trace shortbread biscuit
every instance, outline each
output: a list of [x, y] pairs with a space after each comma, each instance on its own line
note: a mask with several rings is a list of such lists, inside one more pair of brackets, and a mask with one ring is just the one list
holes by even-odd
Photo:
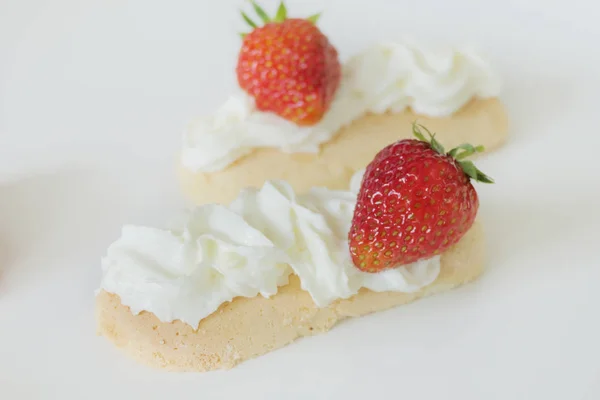
[[241, 362], [287, 345], [300, 337], [326, 332], [338, 322], [349, 317], [356, 317], [408, 303], [425, 296], [446, 291], [475, 279], [483, 271], [484, 257], [484, 238], [480, 222], [476, 222], [457, 244], [442, 254], [440, 275], [433, 283], [414, 293], [375, 292], [364, 289], [349, 299], [339, 300], [324, 308], [317, 308], [308, 292], [301, 289], [297, 276], [292, 276], [289, 284], [280, 288], [277, 294], [268, 299], [261, 296], [250, 298], [239, 297], [223, 305], [215, 312], [200, 322], [197, 329], [180, 321], [164, 323], [147, 311], [134, 316], [128, 307], [123, 305], [117, 295], [100, 291], [96, 299], [98, 332], [141, 363], [173, 371], [205, 371], [230, 368]]
[[184, 194], [194, 204], [218, 203], [227, 204], [233, 200], [243, 187], [261, 187], [266, 180], [282, 179], [290, 183], [297, 193], [303, 193], [316, 186], [326, 187], [332, 189], [345, 189], [354, 173], [368, 164], [381, 149], [398, 140], [412, 137], [412, 122], [417, 121], [437, 134], [436, 138], [448, 149], [464, 143], [485, 146], [486, 152], [495, 149], [506, 141], [508, 126], [508, 118], [503, 104], [496, 98], [489, 99], [474, 99], [460, 110], [448, 117], [432, 118], [417, 115], [409, 110], [395, 114], [369, 115], [362, 117], [343, 129], [331, 140], [322, 144], [319, 154], [301, 153], [285, 153], [277, 149], [266, 148], [258, 149], [238, 160], [221, 171], [208, 173], [202, 172], [194, 172], [183, 165], [179, 166], [179, 176]]

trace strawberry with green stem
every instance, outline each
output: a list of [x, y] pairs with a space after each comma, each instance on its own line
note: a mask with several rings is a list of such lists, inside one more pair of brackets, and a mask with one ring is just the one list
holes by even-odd
[[242, 17], [252, 28], [251, 32], [242, 34], [243, 41], [236, 68], [237, 79], [240, 87], [255, 99], [256, 107], [262, 111], [274, 113], [299, 125], [312, 125], [320, 121], [330, 105], [339, 86], [341, 75], [341, 66], [337, 51], [315, 24], [321, 14], [316, 14], [306, 19], [288, 18], [285, 4], [281, 3], [273, 19], [257, 4], [252, 2], [253, 8], [264, 25], [260, 26], [251, 19], [246, 13], [242, 12]]
[[[415, 139], [401, 140], [382, 149], [367, 167], [358, 196], [349, 236], [349, 244], [352, 260], [358, 269], [369, 272], [376, 272], [408, 264], [440, 254], [459, 241], [473, 224], [479, 205], [477, 193], [471, 183], [472, 180], [493, 184], [493, 180], [476, 168], [472, 162], [464, 159], [472, 155], [484, 151], [483, 147], [464, 144], [446, 152], [442, 146], [426, 128], [415, 123], [412, 128]], [[424, 130], [429, 137], [425, 137]]]

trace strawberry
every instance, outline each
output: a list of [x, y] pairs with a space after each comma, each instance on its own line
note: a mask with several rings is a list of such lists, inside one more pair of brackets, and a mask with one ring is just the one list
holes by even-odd
[[252, 2], [254, 9], [265, 25], [259, 28], [243, 11], [242, 16], [253, 29], [249, 34], [242, 34], [243, 42], [236, 69], [239, 86], [255, 99], [256, 107], [260, 110], [274, 113], [299, 125], [312, 125], [318, 122], [329, 108], [339, 84], [341, 76], [341, 67], [336, 49], [332, 46], [327, 38], [315, 25], [320, 14], [305, 19], [287, 18], [287, 11], [282, 1], [273, 20], [256, 3]]
[[[480, 146], [462, 145], [446, 153], [441, 145], [425, 127], [413, 123], [413, 133], [417, 139], [402, 140], [388, 146], [379, 152], [366, 169], [358, 196], [349, 236], [349, 246], [353, 262], [361, 271], [376, 272], [415, 262], [439, 254], [458, 242], [473, 224], [479, 205], [477, 194], [470, 179], [491, 184], [493, 180], [477, 169], [471, 161], [463, 161], [467, 157], [484, 149]], [[422, 129], [429, 133], [429, 141], [424, 137]]]

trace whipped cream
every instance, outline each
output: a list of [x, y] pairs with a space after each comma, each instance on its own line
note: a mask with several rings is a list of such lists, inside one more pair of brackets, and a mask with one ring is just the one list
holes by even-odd
[[288, 153], [317, 153], [321, 144], [328, 141], [343, 127], [367, 113], [399, 113], [409, 107], [418, 114], [434, 117], [448, 116], [457, 111], [473, 98], [486, 98], [498, 96], [501, 87], [499, 78], [492, 70], [486, 60], [471, 50], [450, 48], [442, 49], [430, 49], [405, 41], [378, 44], [357, 55], [344, 64], [341, 83], [328, 112], [316, 125], [301, 127], [272, 113], [262, 112], [256, 109], [253, 98], [240, 90], [232, 95], [214, 115], [197, 118], [186, 129], [183, 136], [182, 164], [191, 171], [218, 172], [258, 147], [275, 148]]
[[194, 327], [221, 305], [239, 296], [248, 297], [275, 295], [279, 286], [286, 285], [292, 272], [299, 277], [302, 289], [308, 291], [317, 306], [324, 307], [338, 299], [350, 298], [362, 288], [378, 291], [414, 292], [433, 282], [440, 273], [440, 256], [378, 273], [364, 273], [353, 266], [347, 242], [347, 238], [363, 170], [352, 179], [352, 188], [348, 191], [334, 191], [323, 188], [314, 188], [307, 194], [297, 195], [288, 183], [281, 181], [268, 181], [261, 189], [246, 189], [228, 206], [208, 204], [198, 207], [188, 212], [168, 230], [145, 227], [125, 226], [119, 239], [110, 246], [102, 262], [103, 274], [101, 289], [120, 296], [122, 304], [129, 306], [134, 315], [144, 310], [152, 312], [164, 323], [178, 319]]

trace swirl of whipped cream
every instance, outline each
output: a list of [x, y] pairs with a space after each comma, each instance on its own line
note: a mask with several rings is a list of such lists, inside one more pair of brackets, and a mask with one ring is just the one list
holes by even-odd
[[129, 306], [134, 314], [144, 311], [151, 311], [162, 321], [180, 320], [194, 326], [203, 318], [215, 311], [222, 303], [230, 301], [237, 296], [253, 297], [259, 294], [267, 297], [276, 293], [278, 286], [286, 284], [289, 276], [289, 266], [280, 262], [284, 258], [269, 239], [245, 222], [242, 218], [225, 207], [217, 205], [207, 205], [192, 211], [182, 219], [181, 223], [169, 230], [135, 226], [123, 226], [121, 237], [109, 247], [102, 263], [103, 275], [101, 288], [108, 292], [118, 294], [123, 304]]
[[132, 312], [151, 311], [164, 323], [178, 319], [194, 327], [222, 304], [239, 296], [248, 297], [275, 295], [278, 287], [287, 284], [289, 275], [293, 273], [299, 277], [302, 289], [308, 291], [317, 306], [323, 307], [338, 299], [350, 298], [363, 287], [375, 291], [413, 292], [433, 282], [440, 272], [440, 256], [378, 273], [366, 273], [355, 268], [351, 260], [347, 240], [360, 179], [355, 177], [351, 191], [333, 191], [323, 188], [315, 188], [305, 195], [296, 195], [290, 185], [282, 181], [269, 181], [261, 189], [245, 189], [230, 206], [206, 205], [198, 207], [187, 214], [181, 223], [169, 230], [129, 226], [124, 227], [121, 238], [111, 245], [102, 263], [103, 273], [101, 289], [119, 295], [123, 304], [129, 306]]
[[253, 99], [242, 91], [233, 94], [214, 115], [198, 118], [190, 123], [183, 135], [182, 164], [191, 171], [213, 172], [221, 170], [257, 148], [275, 148], [288, 153], [317, 153], [321, 144], [331, 139], [339, 129], [367, 113], [401, 112], [409, 107], [419, 114], [435, 117], [447, 116], [457, 111], [473, 98], [485, 98], [498, 96], [501, 84], [498, 77], [482, 57], [469, 50], [451, 49], [432, 50], [406, 41], [399, 43], [384, 43], [376, 45], [357, 55], [344, 64], [342, 81], [328, 112], [316, 125], [301, 127], [274, 114], [257, 110]]

